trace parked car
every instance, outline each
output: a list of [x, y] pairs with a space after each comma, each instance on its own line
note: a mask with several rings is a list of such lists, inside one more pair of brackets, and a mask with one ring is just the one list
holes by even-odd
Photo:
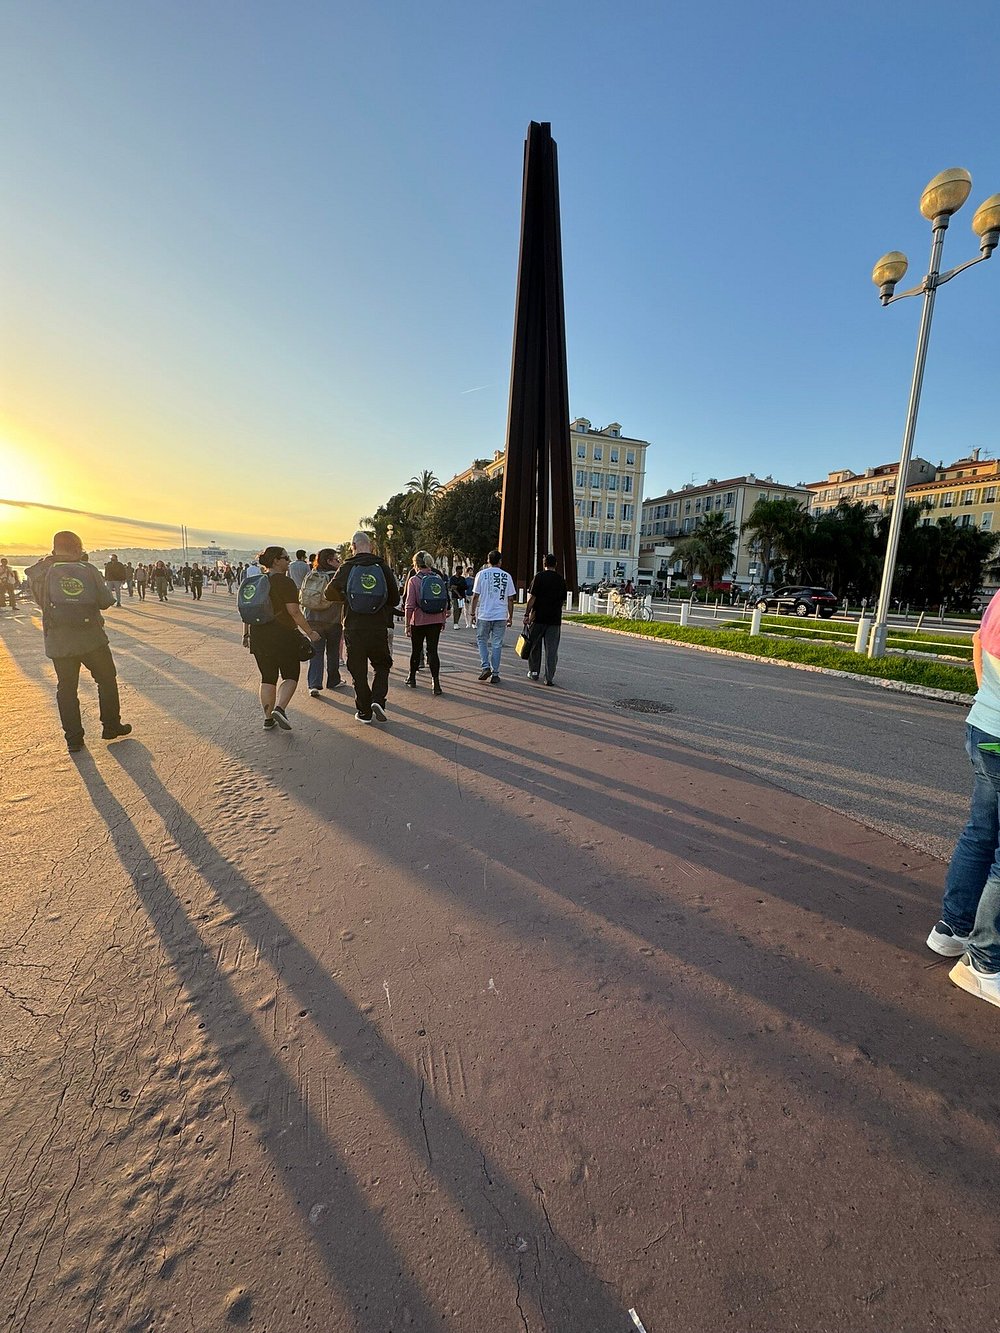
[[784, 585], [759, 597], [754, 604], [763, 611], [776, 611], [780, 613], [794, 612], [796, 616], [805, 617], [818, 613], [823, 618], [830, 618], [838, 608], [838, 598], [831, 590], [819, 587], [796, 585]]

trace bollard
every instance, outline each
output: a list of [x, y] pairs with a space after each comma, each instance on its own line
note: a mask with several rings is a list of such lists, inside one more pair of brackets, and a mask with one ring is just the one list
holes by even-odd
[[714, 605], [713, 619], [717, 620], [718, 618], [719, 603], [717, 599]]
[[750, 633], [752, 636], [761, 634], [761, 622], [762, 612], [760, 608], [755, 606], [752, 611], [750, 625]]
[[915, 628], [915, 632], [918, 633], [920, 632], [922, 625], [924, 619], [925, 611], [922, 610], [919, 615]]
[[858, 627], [854, 648], [855, 653], [861, 655], [866, 655], [868, 646], [868, 641], [872, 623], [871, 619], [863, 615], [859, 618]]
[[690, 608], [692, 604], [688, 601], [683, 601], [680, 606], [680, 615], [679, 624], [682, 626], [687, 626], [689, 622]]

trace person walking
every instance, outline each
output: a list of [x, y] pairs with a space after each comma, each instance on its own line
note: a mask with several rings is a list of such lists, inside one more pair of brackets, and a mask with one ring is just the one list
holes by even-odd
[[451, 601], [453, 629], [457, 631], [460, 627], [460, 622], [465, 611], [466, 583], [463, 571], [460, 566], [449, 578], [449, 589]]
[[115, 606], [120, 608], [122, 604], [121, 599], [122, 586], [128, 580], [128, 571], [125, 565], [121, 562], [116, 554], [112, 554], [105, 566], [104, 575], [105, 581], [112, 594]]
[[170, 572], [163, 560], [157, 560], [152, 571], [152, 582], [160, 602], [167, 602], [167, 591], [171, 584]]
[[[263, 573], [255, 578], [267, 581], [270, 616], [265, 623], [248, 623], [249, 646], [261, 676], [259, 696], [264, 715], [264, 730], [279, 728], [287, 731], [292, 729], [286, 710], [297, 688], [301, 666], [299, 630], [315, 645], [320, 635], [305, 621], [299, 606], [297, 589], [287, 573], [291, 558], [281, 545], [271, 545], [257, 557]], [[241, 615], [247, 600], [248, 584], [245, 580], [240, 592]]]
[[224, 568], [223, 575], [226, 583], [228, 595], [233, 595], [234, 585], [236, 576], [231, 565], [227, 563]]
[[310, 564], [305, 560], [306, 553], [304, 549], [296, 551], [295, 558], [290, 564], [288, 572], [288, 576], [293, 580], [297, 588], [301, 588], [302, 583], [310, 569]]
[[413, 572], [407, 583], [404, 608], [406, 633], [411, 641], [409, 669], [406, 685], [414, 689], [417, 684], [416, 673], [424, 648], [433, 683], [433, 695], [443, 695], [440, 680], [439, 638], [448, 617], [450, 594], [444, 577], [434, 566], [432, 557], [425, 551], [418, 551], [412, 557]]
[[134, 598], [135, 584], [135, 570], [132, 560], [126, 563], [126, 586], [130, 599]]
[[114, 596], [104, 579], [88, 561], [78, 535], [67, 530], [54, 534], [52, 552], [26, 571], [32, 594], [41, 609], [45, 654], [52, 660], [57, 680], [57, 706], [68, 751], [74, 754], [84, 749], [84, 733], [78, 693], [80, 668], [85, 665], [97, 684], [103, 739], [110, 741], [131, 733], [132, 726], [122, 722], [116, 668], [101, 612], [114, 604]]
[[[386, 707], [389, 673], [393, 664], [389, 643], [389, 631], [400, 594], [395, 576], [386, 561], [372, 553], [369, 535], [359, 529], [352, 538], [352, 556], [342, 564], [324, 593], [329, 601], [340, 601], [344, 607], [344, 636], [347, 648], [347, 667], [353, 678], [356, 702], [356, 719], [363, 724], [387, 721]], [[368, 678], [369, 664], [374, 672], [371, 684]]]
[[488, 556], [488, 563], [475, 577], [471, 606], [471, 622], [475, 625], [477, 641], [481, 662], [480, 681], [489, 680], [491, 684], [500, 684], [500, 665], [505, 629], [512, 624], [516, 591], [512, 577], [500, 567], [501, 553], [494, 549]]
[[974, 996], [1000, 1008], [1000, 591], [992, 599], [973, 638], [973, 659], [979, 688], [966, 721], [965, 747], [972, 766], [974, 782], [968, 823], [959, 837], [946, 876], [940, 920], [932, 929], [925, 943], [937, 954], [958, 960], [948, 974], [952, 983]]
[[17, 590], [20, 584], [20, 578], [16, 570], [9, 565], [7, 557], [0, 557], [0, 609], [3, 609], [9, 600], [10, 610], [16, 610], [16, 604]]
[[136, 568], [135, 575], [136, 588], [140, 601], [144, 601], [146, 597], [147, 584], [148, 580], [148, 570], [145, 564], [140, 563]]
[[529, 637], [530, 648], [528, 677], [537, 681], [540, 675], [543, 647], [545, 655], [544, 685], [553, 686], [561, 632], [561, 619], [568, 589], [566, 581], [557, 570], [556, 555], [549, 554], [544, 557], [543, 569], [536, 574], [530, 586], [526, 607], [525, 622]]
[[343, 682], [340, 672], [340, 658], [342, 631], [343, 603], [329, 601], [325, 596], [326, 588], [338, 570], [340, 562], [336, 550], [324, 547], [314, 557], [313, 568], [303, 581], [299, 589], [299, 602], [306, 620], [314, 631], [320, 636], [308, 666], [307, 679], [310, 697], [319, 698], [323, 686], [325, 661], [327, 689], [338, 689]]
[[190, 581], [190, 589], [193, 600], [202, 600], [205, 572], [199, 564], [195, 563], [191, 568], [189, 577]]

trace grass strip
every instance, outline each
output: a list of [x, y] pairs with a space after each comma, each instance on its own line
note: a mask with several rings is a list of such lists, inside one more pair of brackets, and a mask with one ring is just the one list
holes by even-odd
[[894, 657], [868, 658], [831, 645], [785, 641], [763, 635], [752, 636], [745, 630], [718, 630], [653, 622], [641, 622], [600, 615], [576, 615], [565, 618], [575, 623], [622, 630], [652, 638], [716, 647], [746, 655], [807, 664], [859, 675], [865, 675], [973, 695], [977, 687], [973, 669], [958, 665]]
[[[972, 658], [972, 645], [970, 640], [947, 640], [928, 638], [909, 633], [891, 630], [886, 641], [891, 646], [940, 655]], [[856, 631], [849, 628], [817, 629], [806, 623], [795, 623], [781, 622], [773, 625], [762, 622], [762, 628], [767, 634], [784, 637], [813, 639], [817, 642], [853, 644], [856, 636]], [[734, 633], [749, 633], [748, 621], [727, 627]]]

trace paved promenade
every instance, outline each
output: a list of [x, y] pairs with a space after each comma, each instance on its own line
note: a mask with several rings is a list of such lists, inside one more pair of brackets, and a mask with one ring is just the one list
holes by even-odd
[[[696, 693], [685, 741], [677, 717], [615, 710], [593, 687], [608, 637], [567, 630], [557, 691], [527, 682], [508, 647], [502, 688], [478, 684], [470, 634], [445, 631], [444, 698], [392, 684], [388, 727], [357, 725], [350, 691], [292, 701], [293, 733], [265, 733], [232, 599], [208, 594], [204, 602], [132, 603], [107, 615], [133, 738], [104, 745], [89, 682], [82, 690], [90, 750], [71, 759], [57, 730], [52, 675], [29, 611], [0, 620], [4, 855], [0, 862], [0, 1325], [12, 1333], [202, 1333], [236, 1326], [262, 1333], [499, 1333], [628, 1333], [633, 1306], [649, 1333], [891, 1333], [995, 1327], [1000, 1013], [956, 990], [922, 943], [937, 911], [942, 862], [790, 790], [699, 745]], [[636, 675], [616, 656], [615, 695], [667, 701], [670, 663], [687, 677], [720, 664], [677, 647], [635, 646]], [[823, 694], [826, 678], [799, 676], [795, 687]]]

